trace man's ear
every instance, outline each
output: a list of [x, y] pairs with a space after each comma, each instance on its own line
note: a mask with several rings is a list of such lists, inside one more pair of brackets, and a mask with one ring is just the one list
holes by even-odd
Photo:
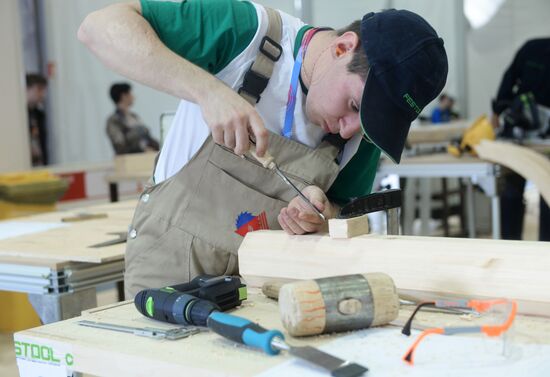
[[349, 31], [343, 34], [335, 39], [333, 43], [334, 48], [333, 49], [334, 57], [338, 58], [344, 55], [349, 53], [353, 53], [357, 47], [359, 43], [359, 37], [355, 32]]

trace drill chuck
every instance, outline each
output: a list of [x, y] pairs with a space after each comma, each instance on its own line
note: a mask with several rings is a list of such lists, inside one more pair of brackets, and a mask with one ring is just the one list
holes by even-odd
[[184, 325], [202, 326], [206, 326], [206, 320], [211, 313], [220, 309], [217, 305], [209, 301], [184, 293], [175, 290], [169, 287], [160, 289], [149, 289], [141, 291], [135, 297], [134, 302], [139, 312], [148, 317], [165, 322]]

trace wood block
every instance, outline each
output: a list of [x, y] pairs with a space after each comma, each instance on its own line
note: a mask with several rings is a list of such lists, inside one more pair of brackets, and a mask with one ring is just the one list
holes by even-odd
[[264, 282], [277, 279], [296, 280], [305, 280], [323, 277], [372, 272], [383, 272], [392, 277], [399, 291], [411, 294], [421, 293], [427, 298], [457, 297], [470, 298], [506, 298], [518, 300], [520, 313], [550, 316], [550, 242], [515, 241], [429, 237], [366, 235], [345, 239], [333, 239], [326, 235], [289, 236], [282, 231], [255, 231], [247, 234], [239, 250], [239, 271], [250, 287], [261, 287]]
[[136, 153], [120, 155], [115, 156], [114, 163], [116, 173], [126, 173], [143, 172], [147, 172], [152, 173], [157, 152], [145, 152], [143, 153]]
[[349, 238], [369, 233], [369, 227], [368, 218], [367, 214], [364, 215], [346, 219], [329, 219], [328, 223], [329, 227], [329, 234], [331, 238]]

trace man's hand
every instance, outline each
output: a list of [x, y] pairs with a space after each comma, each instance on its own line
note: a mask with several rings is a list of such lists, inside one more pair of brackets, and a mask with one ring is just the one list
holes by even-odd
[[[301, 197], [298, 196], [290, 201], [289, 205], [281, 210], [278, 216], [278, 221], [285, 232], [292, 235], [318, 232], [326, 227], [326, 222], [321, 219], [313, 209], [303, 201]], [[334, 208], [322, 190], [316, 186], [308, 186], [302, 191], [305, 196], [328, 218], [334, 217]]]
[[249, 134], [253, 133], [256, 144], [256, 152], [261, 158], [267, 149], [268, 139], [268, 132], [264, 125], [263, 121], [253, 106], [252, 106], [232, 89], [219, 82], [214, 84], [214, 88], [209, 93], [207, 97], [199, 103], [204, 118], [212, 133], [213, 140], [218, 144], [223, 145], [233, 150], [235, 154], [242, 155], [248, 151], [249, 147]]

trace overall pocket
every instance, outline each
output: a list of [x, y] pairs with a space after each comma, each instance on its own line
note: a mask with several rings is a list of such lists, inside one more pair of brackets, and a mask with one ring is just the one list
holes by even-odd
[[[126, 296], [132, 297], [142, 289], [151, 288], [159, 288], [164, 286], [182, 283], [189, 281], [191, 277], [190, 254], [192, 235], [179, 228], [167, 224], [162, 221], [156, 221], [156, 227], [142, 227], [138, 229], [136, 238], [128, 241], [126, 256], [125, 286]], [[149, 216], [150, 220], [154, 221], [154, 216]]]
[[197, 188], [197, 193], [190, 202], [185, 215], [185, 223], [184, 228], [189, 230], [195, 236], [205, 241], [212, 246], [235, 254], [247, 231], [265, 229], [281, 229], [278, 223], [277, 217], [281, 209], [289, 203], [272, 195], [280, 189], [276, 187], [269, 191], [270, 186], [277, 186], [281, 184], [276, 176], [271, 172], [241, 160], [241, 169], [248, 170], [248, 174], [259, 174], [256, 178], [260, 180], [262, 188], [267, 188], [268, 193], [261, 191], [256, 187], [249, 186], [250, 181], [243, 183], [242, 176], [236, 177], [220, 166], [211, 161], [205, 165], [201, 181]]

